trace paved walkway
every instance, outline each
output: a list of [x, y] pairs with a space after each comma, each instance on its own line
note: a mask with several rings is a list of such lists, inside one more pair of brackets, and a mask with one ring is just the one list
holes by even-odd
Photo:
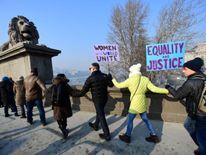
[[158, 121], [152, 121], [153, 124], [158, 134], [161, 138], [161, 143], [155, 144], [146, 142], [144, 138], [149, 134], [143, 122], [139, 119], [135, 119], [134, 124], [134, 128], [132, 136], [132, 144], [126, 144], [118, 139], [118, 135], [124, 132], [126, 127], [126, 117], [123, 117], [115, 115], [108, 115], [107, 119], [112, 136], [112, 140], [108, 142], [100, 139], [98, 133], [102, 132], [100, 129], [98, 132], [92, 131], [88, 125], [88, 122], [95, 120], [95, 114], [93, 113], [78, 111], [79, 112], [74, 112], [73, 117], [68, 119], [68, 127], [70, 131], [69, 137], [65, 140], [61, 138], [61, 133], [56, 122], [54, 121], [51, 108], [45, 108], [48, 125], [46, 127], [42, 127], [39, 120], [38, 111], [34, 107], [34, 125], [29, 125], [25, 119], [21, 119], [13, 115], [8, 118], [4, 118], [3, 108], [0, 108], [0, 155], [50, 155], [56, 154], [73, 155], [127, 155], [149, 155], [147, 154], [156, 155], [193, 155], [193, 151], [196, 147], [183, 127], [182, 124], [176, 123], [170, 123]]

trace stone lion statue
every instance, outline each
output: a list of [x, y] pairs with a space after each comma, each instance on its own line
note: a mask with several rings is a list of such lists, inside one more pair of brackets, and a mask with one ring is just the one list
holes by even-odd
[[2, 51], [6, 50], [10, 48], [16, 44], [20, 42], [25, 42], [31, 44], [38, 44], [39, 35], [37, 30], [33, 22], [29, 21], [26, 17], [22, 16], [19, 16], [12, 18], [10, 23], [9, 24], [9, 28], [8, 33], [9, 37], [9, 41], [5, 43], [1, 46], [0, 47], [0, 51]]

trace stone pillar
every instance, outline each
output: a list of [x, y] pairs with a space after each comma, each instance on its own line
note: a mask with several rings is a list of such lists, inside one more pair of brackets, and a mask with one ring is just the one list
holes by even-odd
[[50, 83], [52, 78], [53, 78], [52, 57], [57, 55], [62, 52], [59, 50], [49, 48], [45, 46], [41, 46], [32, 44], [24, 43], [19, 43], [17, 44], [11, 48], [0, 53], [0, 78], [5, 75], [11, 77], [12, 77], [13, 80], [17, 80], [19, 76], [24, 76], [24, 77], [30, 74], [30, 70], [35, 67], [38, 68], [39, 76], [45, 83]]

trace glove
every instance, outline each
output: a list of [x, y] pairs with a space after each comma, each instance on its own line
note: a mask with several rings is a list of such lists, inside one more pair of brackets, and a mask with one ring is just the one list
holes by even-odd
[[167, 85], [164, 86], [166, 87], [164, 88], [169, 89], [171, 86], [167, 84]]
[[112, 75], [110, 73], [107, 75], [109, 80], [112, 80]]

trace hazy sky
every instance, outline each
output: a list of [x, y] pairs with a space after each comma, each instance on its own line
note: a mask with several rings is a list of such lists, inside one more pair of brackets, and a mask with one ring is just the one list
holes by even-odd
[[[35, 0], [31, 1], [27, 0], [0, 0], [0, 45], [9, 40], [7, 32], [9, 23], [12, 18], [18, 15], [22, 15], [26, 17], [31, 21], [33, 21], [38, 31], [40, 36], [39, 43], [44, 44], [51, 48], [58, 49], [62, 51], [60, 55], [52, 59], [54, 67], [79, 70], [87, 70], [90, 64], [95, 61], [93, 46], [95, 44], [103, 44], [107, 43], [107, 37], [109, 30], [109, 26], [111, 18], [111, 14], [114, 6], [118, 4], [123, 5], [128, 1], [126, 0]], [[148, 19], [146, 25], [149, 30], [148, 35], [154, 35], [155, 24], [158, 22], [157, 19], [160, 8], [165, 5], [169, 4], [172, 0], [143, 0], [144, 3], [148, 5], [149, 9], [149, 14]]]

